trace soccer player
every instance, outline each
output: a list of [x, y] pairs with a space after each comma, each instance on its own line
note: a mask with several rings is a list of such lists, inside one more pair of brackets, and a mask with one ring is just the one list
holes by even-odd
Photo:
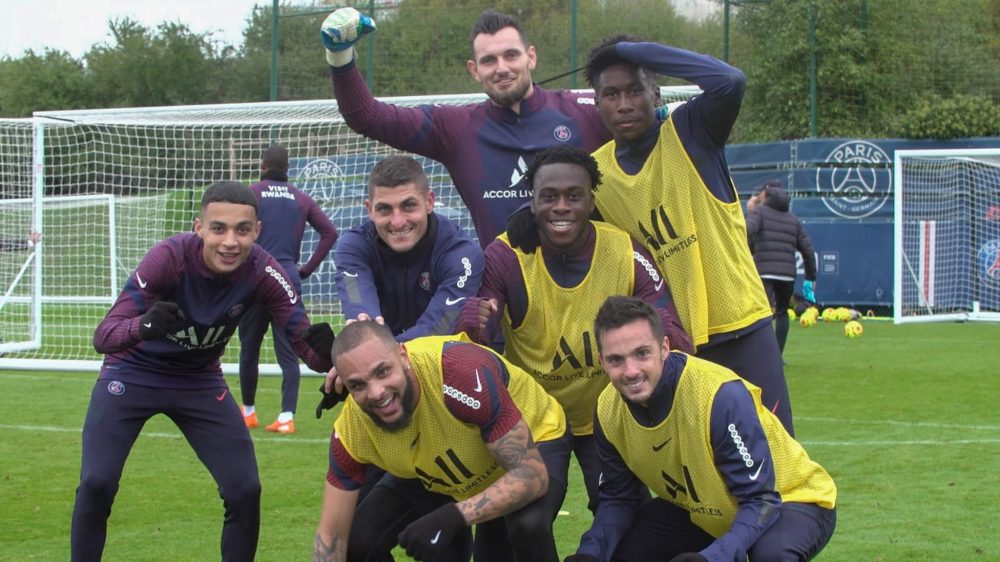
[[773, 312], [779, 349], [783, 353], [789, 329], [788, 308], [793, 294], [797, 269], [795, 253], [800, 252], [803, 258], [804, 274], [803, 294], [806, 300], [815, 303], [814, 289], [817, 271], [814, 248], [800, 219], [789, 210], [791, 198], [778, 180], [769, 180], [757, 194], [757, 204], [747, 214], [747, 233], [750, 250]]
[[332, 331], [326, 323], [311, 326], [305, 313], [295, 305], [300, 298], [280, 264], [255, 243], [260, 229], [257, 214], [257, 201], [252, 192], [239, 182], [223, 181], [211, 185], [203, 195], [199, 217], [194, 220], [194, 232], [174, 235], [155, 245], [141, 261], [94, 334], [94, 347], [106, 356], [93, 391], [82, 433], [81, 474], [72, 518], [71, 553], [72, 560], [100, 560], [104, 548], [108, 519], [126, 459], [145, 422], [156, 414], [166, 414], [176, 424], [216, 482], [225, 508], [221, 549], [223, 560], [248, 561], [254, 559], [259, 531], [261, 490], [253, 444], [239, 408], [222, 375], [220, 357], [244, 314], [253, 305], [262, 302], [278, 327], [284, 330], [295, 351], [311, 369], [324, 373], [331, 368]]
[[[648, 252], [623, 231], [606, 223], [587, 220], [594, 208], [593, 191], [601, 182], [596, 162], [584, 149], [561, 145], [541, 151], [526, 172], [526, 181], [532, 193], [529, 215], [514, 215], [508, 230], [487, 247], [484, 281], [477, 298], [467, 299], [457, 331], [464, 331], [484, 345], [492, 341], [490, 329], [499, 318], [506, 344], [503, 357], [532, 375], [565, 409], [573, 436], [573, 449], [583, 474], [591, 511], [595, 510], [600, 467], [593, 439], [592, 422], [597, 398], [609, 381], [595, 357], [592, 323], [600, 304], [610, 295], [635, 295], [653, 304], [668, 330], [673, 345], [690, 352], [690, 340], [679, 323], [670, 292]], [[511, 241], [523, 240], [518, 247]]]
[[[596, 206], [603, 219], [625, 230], [647, 247], [669, 282], [683, 326], [692, 339], [699, 357], [727, 366], [763, 390], [763, 402], [793, 434], [792, 415], [780, 352], [771, 323], [771, 310], [746, 242], [746, 228], [742, 210], [725, 159], [724, 146], [740, 108], [746, 78], [739, 70], [709, 56], [654, 43], [640, 42], [618, 35], [591, 50], [584, 74], [594, 89], [600, 115], [615, 138], [594, 153], [604, 179], [596, 194]], [[694, 81], [704, 92], [676, 108], [664, 122], [656, 118], [657, 91], [653, 73]]]
[[[477, 561], [558, 561], [551, 527], [566, 492], [565, 472], [570, 445], [563, 408], [528, 375], [488, 349], [452, 336], [430, 336], [399, 344], [385, 326], [370, 320], [348, 324], [334, 343], [337, 370], [350, 393], [334, 425], [322, 511], [313, 548], [313, 560], [392, 560], [390, 551], [397, 543], [417, 560], [435, 560], [449, 549], [462, 548], [468, 560], [468, 526], [477, 525], [474, 549]], [[376, 464], [388, 472], [355, 513], [358, 492], [369, 464]]]
[[[578, 551], [567, 562], [663, 560], [677, 562], [767, 560], [811, 560], [832, 537], [836, 520], [836, 486], [827, 472], [786, 432], [779, 420], [760, 403], [760, 390], [725, 367], [679, 352], [671, 352], [657, 313], [647, 303], [632, 297], [610, 297], [601, 307], [595, 322], [599, 358], [612, 382], [599, 397], [594, 429], [602, 467], [601, 500], [592, 526], [582, 537]], [[657, 497], [647, 500], [638, 499], [647, 487]]]
[[0, 251], [12, 251], [30, 249], [41, 240], [41, 233], [33, 231], [32, 230], [26, 238], [22, 239], [0, 237]]
[[373, 98], [354, 62], [354, 42], [375, 29], [374, 21], [351, 8], [340, 8], [323, 22], [321, 29], [328, 61], [332, 67], [333, 85], [340, 112], [349, 126], [358, 133], [400, 149], [437, 160], [447, 168], [456, 188], [470, 212], [480, 245], [485, 248], [504, 229], [508, 216], [531, 197], [522, 176], [535, 153], [550, 146], [569, 145], [592, 151], [611, 138], [595, 110], [592, 98], [564, 90], [546, 90], [531, 81], [531, 73], [537, 62], [535, 47], [529, 43], [517, 22], [511, 17], [489, 9], [481, 13], [471, 32], [472, 59], [465, 63], [474, 80], [480, 82], [489, 99], [480, 103], [459, 106], [429, 105], [407, 108], [379, 102]]
[[[257, 198], [261, 232], [257, 242], [280, 263], [297, 293], [301, 294], [302, 280], [308, 278], [326, 257], [338, 237], [337, 230], [324, 212], [310, 196], [288, 182], [289, 156], [285, 146], [275, 144], [268, 147], [261, 156], [261, 181], [249, 187]], [[274, 325], [265, 305], [257, 304], [249, 309], [241, 321], [239, 330], [240, 350], [239, 372], [244, 421], [249, 429], [256, 428], [259, 424], [255, 409], [255, 398], [259, 374], [258, 368], [261, 343], [270, 324], [275, 353], [282, 372], [281, 411], [274, 422], [266, 426], [267, 431], [288, 434], [295, 432], [294, 417], [299, 391], [300, 373], [299, 362], [283, 330]], [[307, 222], [321, 237], [306, 265], [299, 267], [302, 240]], [[304, 308], [300, 298], [295, 305], [304, 314]]]
[[484, 264], [483, 251], [455, 222], [434, 212], [434, 196], [423, 168], [413, 157], [392, 154], [376, 164], [368, 178], [368, 197], [364, 203], [369, 219], [345, 232], [338, 244], [335, 257], [337, 286], [344, 317], [350, 320], [377, 318], [388, 326], [398, 341], [407, 341], [421, 336], [451, 334], [465, 298], [475, 295], [480, 285]]

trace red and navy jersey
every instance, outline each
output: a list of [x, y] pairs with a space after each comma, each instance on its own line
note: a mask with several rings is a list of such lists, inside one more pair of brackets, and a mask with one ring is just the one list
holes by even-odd
[[[278, 262], [259, 246], [254, 245], [246, 262], [229, 274], [217, 274], [208, 269], [204, 261], [202, 239], [193, 233], [183, 233], [167, 238], [150, 249], [130, 276], [119, 296], [95, 331], [94, 348], [105, 357], [99, 378], [119, 380], [147, 386], [170, 388], [213, 388], [225, 384], [221, 371], [220, 358], [228, 341], [236, 331], [241, 317], [251, 305], [259, 303], [266, 307], [277, 326], [284, 326], [295, 351], [311, 369], [325, 373], [332, 366], [329, 361], [316, 355], [300, 335], [310, 324], [302, 306], [297, 306], [301, 297]], [[144, 341], [139, 336], [140, 318], [157, 301], [175, 302], [187, 319], [181, 328], [163, 338]]]
[[481, 247], [485, 247], [505, 229], [508, 216], [531, 197], [523, 177], [536, 152], [557, 145], [577, 146], [592, 152], [612, 138], [599, 116], [592, 97], [565, 90], [546, 90], [535, 84], [531, 96], [521, 101], [519, 113], [488, 101], [466, 105], [424, 105], [416, 107], [401, 107], [377, 101], [372, 96], [355, 64], [345, 66], [333, 69], [333, 85], [340, 112], [351, 129], [377, 141], [439, 161], [448, 169], [455, 187], [470, 212]]
[[484, 266], [483, 251], [455, 222], [431, 212], [426, 235], [408, 252], [399, 253], [392, 250], [378, 237], [373, 223], [369, 219], [345, 232], [338, 243], [335, 256], [337, 289], [344, 317], [352, 320], [362, 313], [373, 317], [382, 316], [386, 325], [401, 343], [422, 336], [451, 334], [465, 298], [475, 295], [480, 285]]
[[[258, 216], [263, 228], [256, 242], [275, 258], [295, 280], [298, 288], [298, 276], [305, 278], [312, 274], [325, 258], [337, 240], [337, 231], [332, 222], [310, 196], [286, 181], [278, 181], [266, 178], [250, 187], [258, 201]], [[320, 238], [312, 255], [305, 265], [298, 269], [304, 230], [307, 223], [319, 234]]]
[[[479, 403], [475, 408], [459, 400], [446, 400], [445, 404], [450, 414], [462, 422], [478, 427], [484, 443], [491, 443], [508, 433], [523, 417], [507, 389], [510, 377], [505, 364], [497, 356], [483, 348], [457, 341], [447, 343], [443, 346], [441, 356], [442, 382], [442, 393], [448, 395], [443, 389], [449, 388], [452, 395], [476, 396]], [[357, 462], [346, 449], [335, 431], [331, 438], [329, 455], [328, 482], [340, 489], [357, 490], [364, 484], [367, 465]], [[488, 392], [482, 392], [482, 388], [493, 389]]]

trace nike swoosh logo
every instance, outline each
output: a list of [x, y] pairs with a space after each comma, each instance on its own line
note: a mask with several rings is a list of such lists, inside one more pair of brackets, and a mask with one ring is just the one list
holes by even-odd
[[356, 278], [358, 277], [358, 273], [354, 273], [345, 271], [344, 273], [343, 271], [343, 275], [349, 277]]
[[672, 442], [672, 438], [669, 438], [661, 444], [659, 445], [653, 445], [651, 449], [655, 452], [657, 452], [664, 448], [671, 440]]
[[760, 464], [757, 468], [757, 470], [752, 473], [748, 474], [751, 481], [756, 481], [765, 462], [766, 462], [766, 457]]
[[147, 286], [147, 282], [143, 281], [140, 276], [138, 272], [136, 272], [135, 275], [138, 283], [141, 288], [145, 288]]
[[228, 391], [229, 390], [223, 390], [223, 392], [219, 395], [214, 398], [218, 401], [222, 401], [225, 397]]
[[477, 368], [475, 372], [476, 382], [476, 386], [474, 390], [476, 392], [481, 392], [482, 390], [482, 386], [478, 370]]
[[150, 328], [152, 325], [151, 321], [150, 323], [144, 323], [143, 326], [147, 328]]
[[465, 300], [466, 297], [461, 297], [456, 299], [448, 298], [446, 299], [445, 304], [449, 306]]
[[437, 543], [440, 538], [441, 534], [441, 530], [438, 530], [434, 537], [430, 540], [430, 544], [437, 544]]
[[664, 284], [664, 282], [661, 278], [661, 281], [657, 284], [656, 284], [654, 288], [656, 291], [660, 291], [662, 288]]

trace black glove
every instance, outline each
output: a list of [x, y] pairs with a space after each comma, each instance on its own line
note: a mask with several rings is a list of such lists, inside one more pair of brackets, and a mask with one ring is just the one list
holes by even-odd
[[683, 553], [676, 556], [669, 561], [671, 562], [707, 562], [707, 560], [704, 556], [699, 553], [695, 552], [688, 553]]
[[325, 389], [325, 380], [319, 388], [319, 389], [323, 396], [319, 404], [317, 405], [315, 413], [317, 419], [320, 419], [324, 410], [332, 409], [335, 405], [344, 400], [345, 400], [349, 393], [346, 390], [342, 393], [337, 393], [335, 389], [328, 392]]
[[309, 346], [316, 354], [332, 363], [332, 347], [335, 340], [335, 335], [328, 323], [325, 322], [312, 325], [301, 335]]
[[163, 337], [179, 328], [181, 323], [186, 319], [180, 307], [175, 302], [157, 301], [152, 306], [140, 319], [139, 335], [142, 340], [158, 339]]
[[573, 554], [565, 558], [563, 562], [600, 562], [598, 558], [591, 555], [585, 554]]
[[467, 527], [464, 517], [458, 508], [456, 503], [448, 503], [430, 513], [418, 519], [406, 527], [398, 536], [398, 542], [413, 559], [426, 561], [432, 560], [441, 555], [450, 545], [455, 536], [462, 530]]
[[539, 244], [538, 233], [538, 226], [534, 216], [529, 206], [525, 205], [517, 210], [508, 217], [507, 226], [507, 236], [511, 246], [514, 248], [519, 248], [525, 253], [529, 254], [534, 253]]

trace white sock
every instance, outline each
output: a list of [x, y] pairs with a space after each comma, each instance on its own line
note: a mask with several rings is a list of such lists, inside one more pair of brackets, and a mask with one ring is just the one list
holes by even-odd
[[255, 406], [251, 405], [243, 405], [243, 415], [245, 416], [249, 416], [255, 413]]
[[277, 421], [281, 423], [285, 423], [289, 422], [293, 420], [293, 412], [284, 411], [279, 414]]

